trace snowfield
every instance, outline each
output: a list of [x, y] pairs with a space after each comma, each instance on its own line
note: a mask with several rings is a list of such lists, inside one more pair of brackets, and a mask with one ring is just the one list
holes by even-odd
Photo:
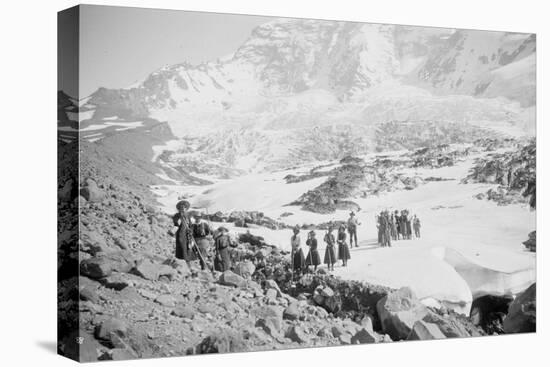
[[[410, 286], [427, 305], [441, 304], [468, 315], [473, 299], [485, 295], [515, 295], [535, 281], [535, 255], [525, 251], [521, 243], [536, 226], [535, 212], [523, 205], [498, 206], [492, 202], [473, 198], [475, 194], [486, 191], [492, 184], [461, 184], [460, 179], [465, 178], [476, 156], [471, 156], [454, 166], [435, 169], [403, 169], [403, 173], [410, 175], [442, 177], [455, 180], [429, 182], [409, 191], [396, 191], [362, 199], [354, 199], [363, 209], [356, 215], [361, 224], [358, 229], [359, 247], [351, 250], [351, 258], [347, 267], [335, 266], [335, 274], [343, 278], [369, 282], [397, 288], [403, 286]], [[215, 184], [204, 186], [161, 185], [153, 188], [166, 212], [171, 213], [179, 196], [189, 197], [193, 207], [212, 213], [216, 211], [229, 212], [235, 210], [262, 211], [265, 215], [292, 225], [315, 223], [347, 219], [349, 212], [341, 211], [327, 215], [303, 211], [298, 207], [286, 205], [308, 190], [317, 186], [327, 178], [323, 177], [288, 185], [283, 178], [288, 174], [308, 171], [311, 167], [304, 168], [264, 174], [250, 174], [231, 180], [212, 180]], [[375, 215], [384, 209], [393, 210], [408, 209], [419, 217], [422, 223], [420, 239], [395, 241], [390, 249], [378, 247]], [[291, 232], [287, 230], [273, 230], [262, 227], [236, 228], [230, 223], [225, 223], [233, 233], [250, 232], [264, 237], [267, 242], [289, 250]], [[324, 254], [323, 231], [316, 231], [322, 258]], [[301, 231], [302, 246], [307, 255], [305, 243], [308, 231]], [[286, 212], [293, 215], [281, 217]], [[331, 163], [321, 161], [319, 165]], [[221, 223], [213, 223], [214, 228]]]

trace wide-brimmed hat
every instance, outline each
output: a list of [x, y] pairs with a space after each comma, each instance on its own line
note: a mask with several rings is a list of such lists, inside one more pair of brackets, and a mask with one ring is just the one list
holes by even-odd
[[190, 203], [186, 200], [180, 200], [176, 205], [176, 209], [179, 210], [180, 210], [180, 208], [184, 207], [185, 209], [189, 209], [190, 205]]
[[309, 233], [309, 235], [311, 235], [315, 236], [315, 231], [313, 230], [312, 229]]

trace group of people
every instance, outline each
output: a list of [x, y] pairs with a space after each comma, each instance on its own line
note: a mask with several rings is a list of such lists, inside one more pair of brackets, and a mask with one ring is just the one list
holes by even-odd
[[229, 248], [236, 246], [229, 235], [228, 231], [225, 227], [221, 226], [214, 231], [208, 223], [202, 217], [200, 213], [191, 216], [188, 211], [190, 207], [190, 203], [185, 200], [180, 200], [176, 206], [177, 212], [173, 217], [173, 223], [176, 228], [172, 232], [176, 239], [175, 254], [176, 258], [188, 261], [199, 260], [202, 269], [213, 268], [219, 271], [229, 270], [231, 267], [231, 258]]
[[[394, 241], [404, 239], [420, 238], [420, 226], [421, 228], [420, 219], [415, 215], [411, 215], [407, 209], [405, 209], [400, 211], [396, 210], [390, 213], [388, 210], [383, 211], [375, 216], [378, 233], [378, 243], [383, 247], [390, 247], [392, 239]], [[413, 229], [414, 231], [414, 238], [413, 235]]]
[[[172, 232], [176, 240], [175, 254], [176, 258], [188, 261], [199, 260], [202, 269], [214, 269], [222, 272], [231, 269], [230, 247], [237, 247], [225, 227], [221, 226], [214, 231], [208, 222], [203, 219], [199, 212], [192, 216], [189, 214], [190, 202], [181, 199], [176, 206], [177, 212], [173, 217], [174, 230]], [[334, 266], [339, 260], [344, 268], [350, 259], [350, 247], [358, 247], [357, 234], [357, 227], [361, 224], [357, 219], [352, 211], [347, 221], [342, 223], [338, 226], [329, 225], [323, 240], [326, 244], [323, 262], [329, 270], [334, 270]], [[420, 219], [415, 215], [411, 216], [408, 210], [395, 211], [391, 213], [387, 209], [376, 215], [376, 223], [378, 230], [378, 243], [385, 248], [391, 246], [391, 240], [413, 239], [413, 230], [416, 238], [420, 238]], [[308, 248], [307, 257], [301, 247], [300, 229], [298, 226], [293, 228], [293, 233], [291, 237], [291, 258], [293, 273], [301, 274], [308, 272], [313, 266], [313, 271], [316, 271], [321, 262], [315, 230], [309, 231], [305, 243]], [[338, 227], [336, 235], [332, 232]], [[349, 247], [347, 240], [349, 234]]]
[[[309, 249], [306, 257], [301, 247], [300, 228], [295, 226], [291, 240], [291, 255], [293, 272], [300, 274], [308, 272], [312, 265], [315, 272], [321, 263], [321, 258], [318, 249], [318, 243], [316, 237], [315, 231], [309, 231], [306, 245]], [[327, 265], [329, 270], [334, 270], [334, 265], [339, 259], [342, 263], [342, 266], [347, 266], [347, 262], [351, 258], [349, 249], [347, 242], [346, 226], [342, 224], [338, 229], [336, 236], [333, 233], [334, 227], [330, 225], [324, 237], [324, 241], [326, 244], [323, 263]]]

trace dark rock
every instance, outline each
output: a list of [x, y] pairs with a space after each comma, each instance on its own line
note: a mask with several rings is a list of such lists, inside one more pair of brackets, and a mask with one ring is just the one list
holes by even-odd
[[285, 336], [287, 337], [291, 340], [300, 344], [307, 343], [310, 339], [309, 337], [300, 326], [296, 325], [293, 325], [288, 331]]
[[375, 334], [372, 329], [369, 329], [365, 327], [363, 328], [362, 328], [352, 337], [351, 342], [353, 344], [358, 344], [373, 343], [377, 342], [377, 339]]
[[505, 319], [503, 327], [505, 333], [523, 333], [536, 332], [536, 282], [516, 297], [510, 306], [508, 314]]
[[225, 330], [221, 330], [216, 333], [205, 338], [196, 346], [195, 351], [196, 354], [222, 353], [239, 352], [247, 351], [248, 349], [242, 336], [238, 332]]
[[524, 241], [523, 244], [530, 252], [536, 252], [536, 231], [531, 231], [528, 236], [528, 240]]
[[129, 283], [127, 279], [123, 274], [119, 273], [113, 273], [107, 277], [100, 280], [103, 285], [107, 288], [112, 289], [119, 291], [120, 291], [129, 286]]

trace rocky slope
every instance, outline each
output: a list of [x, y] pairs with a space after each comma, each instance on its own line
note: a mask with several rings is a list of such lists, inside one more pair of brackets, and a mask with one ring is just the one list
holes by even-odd
[[427, 182], [446, 179], [439, 177], [431, 177], [423, 178], [419, 176], [404, 173], [404, 169], [411, 168], [438, 168], [452, 166], [473, 152], [471, 147], [464, 148], [447, 144], [440, 144], [436, 145], [432, 143], [423, 148], [405, 152], [397, 156], [391, 156], [380, 154], [366, 160], [362, 158], [349, 156], [342, 158], [336, 167], [327, 169], [322, 166], [315, 167], [305, 174], [297, 175], [289, 175], [285, 178], [287, 183], [293, 183], [305, 181], [321, 177], [328, 177], [322, 184], [303, 194], [288, 205], [299, 205], [302, 209], [318, 213], [331, 213], [339, 209], [360, 210], [359, 206], [353, 202], [353, 198], [365, 197], [398, 190], [412, 190]]
[[495, 184], [500, 186], [490, 189], [484, 194], [477, 195], [477, 199], [484, 199], [496, 201], [500, 205], [506, 205], [512, 203], [523, 203], [527, 202], [532, 208], [536, 207], [536, 144], [534, 140], [520, 146], [511, 152], [490, 154], [489, 156], [478, 160], [468, 176], [463, 181], [464, 183], [475, 182]]
[[[125, 154], [111, 155], [105, 153], [110, 145], [85, 143], [80, 147], [86, 154], [81, 157], [81, 187], [67, 183], [61, 186], [60, 209], [80, 211], [80, 233], [78, 242], [64, 235], [75, 230], [76, 223], [66, 220], [61, 228], [60, 250], [69, 262], [62, 267], [79, 266], [79, 274], [60, 271], [59, 298], [61, 353], [72, 356], [79, 354], [82, 361], [166, 356], [384, 342], [407, 339], [426, 339], [483, 335], [484, 331], [474, 325], [469, 319], [444, 309], [437, 310], [423, 306], [409, 290], [394, 290], [360, 282], [344, 281], [321, 271], [298, 278], [290, 272], [288, 254], [252, 235], [239, 237], [239, 245], [231, 252], [234, 263], [233, 271], [222, 273], [200, 270], [197, 263], [187, 263], [173, 259], [173, 238], [167, 234], [171, 226], [170, 218], [156, 209], [154, 197], [146, 187], [158, 179], [148, 165], [150, 154], [143, 156], [134, 155], [131, 163]], [[233, 213], [230, 218], [261, 222], [260, 213]], [[82, 345], [75, 342], [76, 336], [81, 337]], [[76, 310], [81, 312], [75, 321]]]

